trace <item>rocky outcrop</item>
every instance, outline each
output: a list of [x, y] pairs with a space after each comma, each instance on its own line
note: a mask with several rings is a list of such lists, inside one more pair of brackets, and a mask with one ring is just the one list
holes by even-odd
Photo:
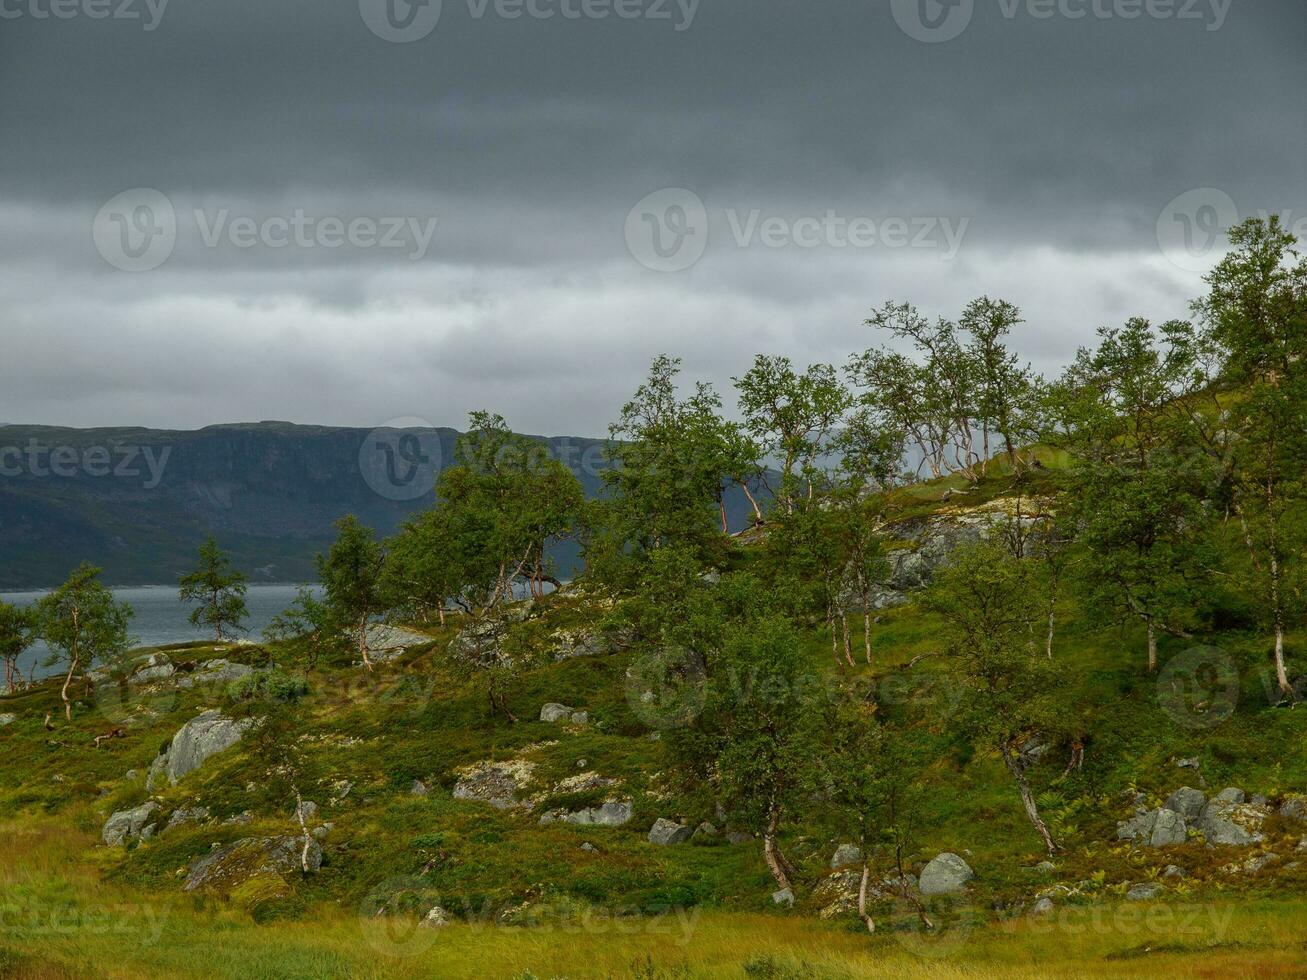
[[596, 807], [586, 808], [572, 812], [555, 811], [542, 815], [539, 822], [543, 825], [560, 822], [584, 826], [605, 826], [612, 827], [621, 826], [629, 822], [633, 813], [631, 801], [610, 801]]
[[519, 805], [518, 793], [532, 782], [533, 763], [518, 760], [497, 763], [481, 763], [465, 769], [455, 787], [452, 794], [455, 799], [484, 802], [499, 809], [508, 809]]
[[321, 867], [322, 849], [313, 838], [289, 835], [269, 838], [245, 838], [202, 857], [192, 865], [184, 887], [185, 891], [209, 891], [224, 895], [253, 878], [267, 876], [280, 879], [284, 876], [303, 872], [305, 860], [309, 871], [314, 873]]
[[140, 660], [128, 679], [128, 685], [142, 685], [166, 679], [173, 676], [177, 672], [176, 668], [168, 657], [161, 653], [154, 653]]
[[1175, 812], [1181, 816], [1187, 821], [1194, 821], [1200, 818], [1207, 803], [1206, 795], [1202, 791], [1186, 786], [1179, 789], [1172, 793], [1165, 803], [1165, 809]]
[[658, 818], [648, 833], [648, 841], [653, 844], [665, 846], [685, 843], [691, 836], [694, 830], [687, 826], [665, 818]]
[[1267, 806], [1244, 802], [1246, 797], [1242, 790], [1231, 788], [1221, 792], [1206, 805], [1196, 826], [1202, 831], [1208, 843], [1220, 846], [1247, 846], [1262, 842], [1265, 838], [1260, 828], [1270, 812]]
[[209, 758], [239, 742], [243, 734], [253, 724], [249, 719], [238, 721], [226, 717], [216, 710], [207, 710], [186, 723], [176, 734], [167, 747], [152, 764], [146, 786], [152, 788], [164, 777], [172, 786], [189, 773], [197, 769]]
[[928, 896], [954, 893], [962, 891], [967, 883], [976, 876], [967, 863], [956, 854], [944, 852], [928, 863], [921, 873], [918, 886], [922, 895]]
[[176, 685], [180, 689], [188, 689], [202, 684], [217, 683], [231, 683], [252, 674], [255, 670], [247, 665], [233, 662], [223, 659], [214, 659], [201, 664], [192, 672], [179, 678]]
[[161, 807], [156, 801], [149, 801], [133, 809], [114, 812], [102, 827], [102, 839], [107, 846], [125, 846], [132, 841], [148, 837], [147, 828], [154, 828], [153, 816]]
[[366, 630], [366, 636], [370, 659], [375, 662], [387, 662], [400, 656], [409, 649], [432, 642], [432, 638], [412, 630], [387, 624], [375, 623], [369, 625]]

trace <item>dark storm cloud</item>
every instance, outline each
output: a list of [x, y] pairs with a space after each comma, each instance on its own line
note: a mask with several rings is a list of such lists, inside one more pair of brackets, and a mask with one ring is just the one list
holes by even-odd
[[[1002, 291], [1030, 311], [1029, 355], [1051, 369], [1099, 324], [1133, 314], [1181, 315], [1200, 278], [1159, 256], [1156, 224], [1168, 201], [1195, 187], [1220, 188], [1242, 213], [1290, 209], [1305, 218], [1307, 11], [1295, 0], [978, 0], [967, 30], [943, 44], [908, 37], [885, 0], [668, 2], [669, 19], [504, 19], [477, 0], [446, 0], [436, 29], [415, 43], [386, 43], [367, 29], [356, 1], [133, 0], [139, 19], [88, 16], [90, 0], [62, 0], [73, 17], [37, 17], [53, 0], [0, 0], [0, 307], [9, 346], [29, 353], [21, 375], [7, 356], [0, 419], [198, 424], [256, 415], [359, 424], [413, 413], [443, 424], [482, 404], [524, 413], [537, 429], [598, 432], [656, 349], [685, 353], [688, 369], [723, 381], [760, 349], [836, 359], [868, 339], [859, 324], [866, 308], [889, 297], [910, 296], [932, 311], [953, 312], [972, 293]], [[729, 222], [756, 210], [761, 218], [931, 216], [969, 221], [957, 257], [945, 263], [937, 252], [733, 247]], [[711, 213], [712, 238], [704, 260], [686, 273], [651, 274], [627, 255], [622, 223], [641, 196], [668, 185], [694, 189]], [[133, 275], [107, 267], [90, 240], [91, 218], [115, 194], [136, 186], [161, 189], [177, 210], [177, 246], [162, 267]], [[298, 210], [315, 220], [436, 219], [427, 248], [241, 246], [226, 234], [233, 221], [291, 220]], [[536, 0], [536, 9], [560, 11], [565, 0]], [[1146, 4], [1171, 16], [1131, 16]]]

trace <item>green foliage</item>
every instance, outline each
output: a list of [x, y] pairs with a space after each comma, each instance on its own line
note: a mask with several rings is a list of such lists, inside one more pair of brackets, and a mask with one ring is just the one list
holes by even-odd
[[115, 602], [112, 593], [99, 581], [100, 569], [85, 563], [76, 569], [65, 583], [41, 599], [35, 607], [39, 634], [53, 651], [46, 666], [66, 665], [66, 677], [61, 693], [64, 702], [66, 719], [71, 720], [72, 708], [68, 693], [73, 676], [98, 664], [115, 662], [129, 648], [128, 623], [132, 615], [130, 605]]
[[12, 692], [20, 680], [17, 663], [19, 658], [31, 645], [35, 639], [38, 626], [37, 614], [34, 610], [27, 608], [20, 608], [0, 600], [0, 661], [4, 664], [6, 689]]
[[180, 579], [179, 601], [201, 603], [191, 613], [189, 619], [194, 626], [213, 629], [216, 641], [234, 638], [237, 632], [244, 632], [243, 622], [248, 616], [245, 601], [247, 588], [245, 574], [232, 567], [230, 560], [219, 548], [212, 535], [199, 547], [199, 562], [196, 570]]
[[308, 683], [301, 678], [291, 676], [278, 669], [262, 669], [254, 672], [231, 683], [227, 690], [227, 699], [230, 704], [270, 702], [293, 703], [306, 695], [309, 690]]
[[337, 538], [326, 555], [318, 556], [318, 574], [324, 593], [324, 604], [330, 615], [329, 621], [342, 631], [347, 630], [353, 632], [360, 653], [367, 659], [366, 627], [369, 620], [382, 609], [380, 582], [386, 553], [372, 530], [364, 526], [351, 514], [336, 522]]

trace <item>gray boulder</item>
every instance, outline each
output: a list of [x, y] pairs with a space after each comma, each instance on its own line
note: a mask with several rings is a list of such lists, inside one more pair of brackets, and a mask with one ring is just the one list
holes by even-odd
[[1265, 840], [1260, 827], [1268, 813], [1266, 808], [1238, 802], [1236, 796], [1227, 790], [1208, 803], [1198, 823], [1198, 827], [1203, 833], [1208, 843], [1220, 846], [1248, 846]]
[[1242, 789], [1231, 787], [1223, 790], [1213, 798], [1213, 802], [1225, 804], [1243, 804], [1246, 800], [1246, 794]]
[[578, 725], [584, 725], [589, 723], [589, 715], [587, 711], [575, 711], [570, 716], [570, 723]]
[[1135, 884], [1128, 891], [1126, 897], [1128, 901], [1150, 901], [1160, 897], [1163, 892], [1163, 888], [1159, 884], [1152, 882]]
[[792, 889], [786, 888], [773, 892], [771, 898], [775, 905], [786, 907], [793, 907], [795, 899]]
[[151, 818], [161, 807], [156, 801], [149, 801], [135, 808], [113, 813], [104, 824], [102, 830], [102, 839], [107, 846], [124, 846], [134, 839], [140, 839], [145, 828], [153, 825]]
[[1279, 812], [1282, 817], [1298, 822], [1307, 822], [1307, 796], [1297, 796], [1287, 799], [1281, 806]]
[[1187, 826], [1185, 818], [1178, 812], [1163, 808], [1156, 811], [1156, 819], [1148, 843], [1150, 847], [1161, 847], [1175, 845], [1184, 843], [1187, 838]]
[[167, 750], [157, 757], [151, 768], [147, 786], [152, 788], [160, 777], [166, 777], [172, 786], [189, 773], [199, 768], [206, 760], [239, 742], [243, 734], [252, 724], [251, 720], [236, 721], [226, 717], [216, 710], [207, 710], [186, 723], [174, 736]]
[[648, 836], [648, 842], [659, 845], [673, 845], [682, 843], [688, 840], [693, 832], [690, 827], [665, 818], [658, 818], [650, 830]]
[[1165, 809], [1179, 814], [1187, 821], [1197, 820], [1202, 814], [1208, 800], [1202, 791], [1187, 786], [1179, 789], [1170, 795], [1165, 804]]
[[572, 707], [557, 703], [547, 703], [541, 708], [540, 717], [540, 721], [552, 723], [565, 720], [570, 717], [573, 711]]
[[1036, 901], [1031, 910], [1031, 915], [1036, 916], [1044, 916], [1054, 911], [1055, 906], [1051, 898], [1047, 897], [1042, 897]]
[[365, 633], [369, 652], [369, 659], [375, 662], [387, 662], [398, 657], [411, 648], [432, 642], [432, 637], [401, 627], [379, 623], [375, 623], [368, 626]]
[[1173, 879], [1182, 879], [1187, 878], [1187, 874], [1184, 869], [1176, 865], [1168, 865], [1164, 870], [1162, 874], [1162, 878]]
[[632, 817], [632, 804], [628, 801], [622, 802], [607, 802], [597, 807], [587, 808], [570, 813], [556, 812], [542, 815], [539, 822], [543, 825], [558, 822], [584, 826], [606, 826], [613, 827], [625, 825]]
[[304, 800], [296, 808], [295, 816], [297, 820], [301, 820], [306, 824], [314, 821], [319, 811], [319, 807], [317, 803], [310, 800]]
[[10, 725], [17, 720], [17, 715], [12, 713], [0, 713], [0, 727], [4, 727]]
[[414, 779], [409, 789], [409, 793], [414, 796], [424, 797], [428, 795], [429, 790], [425, 783], [418, 779]]
[[922, 895], [928, 896], [955, 893], [963, 890], [964, 886], [976, 876], [967, 863], [956, 854], [944, 852], [928, 863], [921, 873], [919, 883], [919, 889]]
[[156, 653], [143, 658], [128, 679], [129, 685], [141, 685], [168, 678], [176, 674], [176, 668], [168, 657], [161, 653]]
[[[306, 840], [302, 835], [274, 837], [275, 838], [247, 838], [217, 849], [192, 864], [184, 889], [189, 892], [201, 890], [225, 893], [251, 878], [262, 875], [284, 875], [302, 872]], [[320, 845], [310, 837], [307, 841], [307, 863], [310, 873], [320, 869], [323, 853]]]
[[1118, 824], [1117, 833], [1118, 840], [1128, 840], [1141, 846], [1160, 847], [1183, 843], [1187, 838], [1188, 823], [1179, 812], [1165, 807], [1138, 814]]
[[860, 865], [863, 861], [863, 853], [860, 848], [853, 844], [847, 843], [842, 843], [836, 849], [830, 861], [830, 867], [834, 869], [854, 865]]

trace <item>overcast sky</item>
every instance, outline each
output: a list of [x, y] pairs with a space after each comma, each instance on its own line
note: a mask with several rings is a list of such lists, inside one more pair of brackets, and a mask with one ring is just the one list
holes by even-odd
[[1027, 314], [1015, 342], [1042, 371], [1055, 372], [1102, 323], [1181, 316], [1221, 249], [1220, 228], [1258, 211], [1286, 212], [1307, 231], [1307, 5], [1301, 0], [951, 0], [529, 0], [434, 0], [417, 7], [395, 0], [0, 0], [0, 422], [176, 427], [268, 419], [370, 427], [401, 417], [459, 426], [470, 408], [497, 409], [520, 431], [600, 435], [659, 351], [683, 356], [687, 377], [728, 385], [758, 351], [837, 362], [877, 341], [861, 321], [884, 300], [911, 300], [928, 313], [952, 316], [980, 293], [1009, 298]]

